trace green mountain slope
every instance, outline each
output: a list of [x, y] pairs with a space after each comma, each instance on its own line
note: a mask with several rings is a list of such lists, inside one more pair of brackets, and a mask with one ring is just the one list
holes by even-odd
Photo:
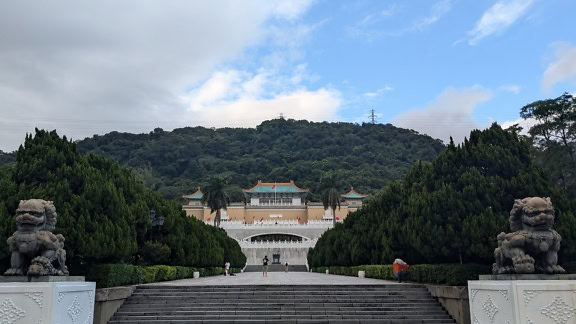
[[16, 161], [16, 153], [14, 152], [10, 153], [4, 152], [1, 150], [0, 151], [0, 165], [11, 163], [12, 163]]
[[[320, 123], [279, 119], [264, 122], [255, 128], [231, 128], [213, 129], [201, 127], [187, 127], [168, 132], [158, 128], [148, 134], [133, 134], [113, 132], [105, 135], [88, 138], [77, 143], [79, 151], [98, 153], [117, 160], [122, 164], [137, 168], [148, 185], [168, 198], [175, 198], [207, 183], [207, 177], [217, 175], [224, 176], [229, 184], [228, 190], [233, 200], [242, 200], [241, 189], [251, 187], [260, 179], [267, 181], [281, 181], [295, 180], [298, 185], [316, 191], [320, 177], [327, 171], [336, 171], [343, 191], [351, 185], [363, 193], [374, 193], [390, 181], [401, 178], [414, 162], [419, 160], [430, 161], [445, 148], [440, 141], [413, 131], [382, 124]], [[312, 200], [318, 200], [318, 196], [312, 196]]]

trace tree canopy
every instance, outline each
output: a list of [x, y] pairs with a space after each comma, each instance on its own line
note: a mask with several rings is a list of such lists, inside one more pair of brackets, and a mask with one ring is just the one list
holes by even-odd
[[219, 177], [214, 177], [209, 180], [208, 185], [204, 189], [203, 195], [201, 201], [209, 207], [212, 213], [216, 213], [214, 221], [214, 226], [220, 227], [221, 217], [221, 209], [226, 210], [231, 201], [225, 191], [225, 187], [224, 180]]
[[1, 149], [0, 151], [0, 165], [11, 163], [15, 162], [15, 152], [9, 153], [3, 152]]
[[337, 188], [337, 183], [338, 179], [335, 173], [330, 172], [321, 178], [320, 184], [321, 192], [321, 197], [324, 209], [326, 210], [330, 208], [332, 213], [332, 218], [334, 227], [336, 224], [336, 208], [340, 209], [341, 205], [340, 199], [341, 201], [340, 193]]
[[521, 108], [520, 114], [522, 118], [535, 122], [528, 130], [530, 137], [534, 143], [533, 152], [536, 162], [548, 171], [554, 181], [565, 189], [572, 199], [576, 199], [576, 100], [573, 95], [566, 93], [557, 98], [536, 101]]
[[576, 258], [576, 220], [573, 213], [574, 207], [564, 192], [554, 186], [544, 172], [531, 161], [529, 141], [518, 137], [517, 132], [504, 130], [494, 123], [490, 128], [483, 131], [476, 130], [458, 147], [452, 143], [431, 163], [417, 162], [402, 180], [389, 184], [358, 211], [349, 215], [343, 223], [328, 231], [320, 238], [315, 248], [310, 250], [308, 261], [311, 266], [379, 264], [389, 264], [396, 258], [402, 258], [409, 263], [432, 263], [461, 262], [492, 263], [497, 234], [508, 230], [508, 218], [515, 199], [533, 196], [551, 197], [556, 211], [556, 229], [563, 237], [560, 260], [564, 261]]
[[[154, 248], [160, 251], [170, 251], [165, 263], [175, 265], [198, 266], [223, 266], [225, 257], [236, 266], [244, 265], [245, 259], [237, 242], [227, 236], [223, 230], [208, 226], [184, 215], [180, 204], [164, 200], [160, 195], [145, 187], [135, 176], [131, 170], [121, 166], [116, 162], [94, 154], [83, 155], [78, 152], [75, 144], [65, 138], [60, 138], [55, 131], [36, 130], [35, 136], [27, 135], [23, 146], [17, 151], [15, 164], [0, 166], [0, 254], [0, 263], [9, 264], [7, 252], [6, 239], [15, 230], [14, 213], [20, 200], [34, 198], [54, 201], [58, 215], [57, 232], [65, 235], [68, 258], [74, 272], [74, 265], [117, 262], [122, 263], [136, 262], [141, 256], [155, 254], [145, 250]], [[150, 242], [151, 226], [149, 215], [150, 208], [165, 217], [164, 223], [155, 237], [155, 242]]]
[[430, 161], [445, 148], [440, 141], [413, 131], [382, 124], [323, 123], [280, 119], [264, 121], [255, 128], [227, 128], [213, 129], [201, 127], [185, 127], [168, 132], [158, 128], [148, 134], [131, 134], [114, 132], [101, 136], [96, 136], [77, 142], [80, 152], [95, 152], [114, 159], [123, 164], [137, 169], [140, 176], [149, 187], [171, 199], [177, 198], [199, 186], [204, 187], [211, 176], [221, 176], [229, 183], [226, 189], [232, 201], [240, 201], [244, 199], [241, 189], [251, 187], [259, 180], [285, 182], [295, 180], [298, 185], [311, 190], [311, 200], [320, 202], [319, 180], [326, 170], [331, 170], [337, 173], [345, 188], [352, 186], [362, 193], [374, 193], [392, 180], [399, 179], [416, 160]]

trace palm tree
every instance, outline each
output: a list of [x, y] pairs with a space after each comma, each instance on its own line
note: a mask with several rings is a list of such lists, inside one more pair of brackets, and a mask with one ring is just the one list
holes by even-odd
[[214, 226], [219, 228], [221, 219], [221, 209], [226, 210], [228, 205], [230, 204], [230, 200], [228, 196], [224, 190], [225, 184], [223, 179], [218, 177], [211, 177], [208, 184], [204, 189], [204, 192], [201, 201], [204, 205], [204, 203], [211, 209], [211, 213], [216, 213], [214, 220]]
[[337, 179], [336, 174], [332, 173], [328, 173], [320, 180], [320, 185], [322, 189], [322, 200], [325, 211], [330, 207], [332, 211], [333, 221], [334, 228], [336, 225], [336, 220], [335, 211], [337, 207], [339, 210], [341, 205], [340, 200], [340, 195], [337, 189]]

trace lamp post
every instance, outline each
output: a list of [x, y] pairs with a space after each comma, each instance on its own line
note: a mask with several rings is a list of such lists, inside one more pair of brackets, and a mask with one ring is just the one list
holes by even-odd
[[155, 210], [154, 209], [150, 209], [149, 212], [149, 217], [151, 222], [152, 228], [152, 234], [154, 234], [155, 228], [158, 230], [163, 226], [165, 218], [161, 214], [157, 214]]

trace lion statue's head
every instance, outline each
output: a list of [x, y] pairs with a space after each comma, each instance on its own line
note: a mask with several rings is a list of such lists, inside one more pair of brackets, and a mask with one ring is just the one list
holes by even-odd
[[510, 227], [512, 231], [538, 231], [551, 229], [554, 224], [554, 209], [549, 197], [544, 198], [538, 197], [529, 197], [522, 199], [516, 199], [510, 214], [509, 223], [510, 221]]
[[16, 222], [18, 231], [23, 232], [50, 231], [55, 230], [57, 213], [56, 215], [56, 209], [52, 201], [47, 201], [39, 199], [32, 199], [28, 200], [21, 200], [16, 211]]

